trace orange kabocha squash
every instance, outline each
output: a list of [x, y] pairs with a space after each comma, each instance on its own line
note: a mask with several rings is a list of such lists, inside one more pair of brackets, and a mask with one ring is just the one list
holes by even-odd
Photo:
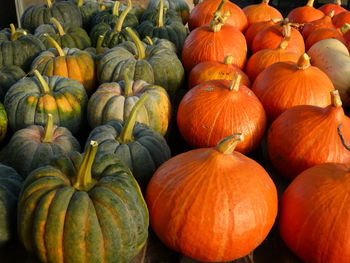
[[241, 134], [235, 134], [220, 141], [215, 148], [198, 149], [183, 153], [174, 157], [161, 165], [153, 176], [147, 188], [146, 201], [149, 209], [151, 226], [159, 238], [170, 248], [196, 260], [208, 262], [227, 262], [245, 256], [258, 246], [264, 240], [271, 229], [277, 215], [277, 193], [275, 185], [267, 173], [258, 163], [236, 151], [235, 146], [244, 139]]
[[307, 38], [310, 34], [318, 29], [325, 28], [335, 28], [335, 27], [332, 22], [332, 18], [334, 15], [334, 11], [332, 11], [328, 14], [321, 18], [305, 24], [302, 31], [302, 36], [303, 34], [304, 39], [308, 39]]
[[320, 10], [326, 15], [330, 13], [333, 9], [334, 11], [336, 16], [339, 13], [346, 11], [347, 11], [346, 9], [341, 6], [341, 0], [335, 0], [334, 3], [331, 3], [325, 4], [318, 8]]
[[350, 24], [350, 12], [348, 11], [344, 11], [334, 16], [332, 20], [333, 23], [336, 28], [340, 28], [341, 27], [345, 24]]
[[342, 34], [342, 29], [328, 28], [322, 28], [312, 32], [307, 38], [305, 42], [306, 50], [308, 50], [316, 43], [322, 40], [327, 39], [332, 39], [330, 38], [336, 39], [340, 41], [346, 45], [346, 41], [344, 38], [345, 35]]
[[350, 119], [344, 113], [338, 90], [332, 92], [332, 104], [326, 107], [322, 107], [306, 105], [297, 106], [286, 111], [277, 118], [270, 127], [268, 135], [268, 146], [270, 158], [273, 164], [280, 173], [291, 180], [301, 172], [317, 164], [329, 162], [336, 162], [350, 164], [350, 147], [345, 143], [350, 142]]
[[267, 68], [259, 74], [254, 83], [252, 89], [262, 103], [266, 112], [267, 118], [270, 122], [276, 119], [281, 113], [290, 108], [299, 105], [312, 105], [324, 107], [331, 103], [330, 91], [334, 90], [334, 87], [331, 81], [327, 75], [317, 67], [311, 66], [310, 62], [310, 58], [307, 54], [303, 54], [299, 59], [297, 63], [291, 62], [279, 62], [272, 65]]
[[276, 18], [284, 19], [281, 13], [275, 8], [269, 5], [269, 0], [261, 0], [263, 1], [259, 4], [255, 4], [247, 6], [243, 9], [243, 11], [247, 17], [248, 21], [248, 24], [252, 24], [270, 20]]
[[322, 18], [325, 14], [323, 12], [313, 7], [314, 3], [314, 0], [308, 0], [307, 4], [304, 6], [298, 7], [294, 9], [289, 13], [287, 17], [291, 22], [303, 24], [306, 23]]

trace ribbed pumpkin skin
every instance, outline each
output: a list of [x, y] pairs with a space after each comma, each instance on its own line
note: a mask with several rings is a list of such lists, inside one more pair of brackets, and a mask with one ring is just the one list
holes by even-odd
[[[318, 8], [320, 10], [326, 15], [330, 13], [333, 9], [335, 14], [336, 16], [337, 14], [348, 10], [344, 8], [341, 5], [329, 3], [327, 4], [325, 4]], [[340, 1], [341, 3], [341, 0]]]
[[248, 24], [250, 25], [252, 24], [270, 20], [275, 18], [279, 18], [283, 19], [283, 17], [281, 13], [275, 8], [271, 6], [267, 3], [264, 3], [264, 1], [261, 2], [263, 3], [250, 5], [243, 8], [243, 12], [244, 12], [248, 20]]
[[24, 12], [21, 17], [21, 24], [22, 28], [30, 30], [32, 33], [39, 26], [43, 24], [50, 24], [50, 17], [55, 17], [59, 22], [69, 24], [80, 27], [82, 26], [82, 17], [77, 6], [69, 1], [63, 1], [59, 2], [54, 2], [50, 8], [45, 5], [33, 5], [28, 7]]
[[289, 13], [287, 17], [290, 21], [294, 23], [298, 23], [302, 24], [310, 22], [321, 18], [324, 16], [323, 12], [317, 9], [312, 6], [302, 6], [294, 9]]
[[91, 39], [92, 41], [92, 45], [95, 46], [97, 45], [98, 38], [100, 35], [104, 35], [104, 39], [102, 45], [104, 47], [112, 48], [119, 44], [132, 39], [127, 34], [123, 28], [120, 32], [115, 30], [114, 29], [110, 24], [104, 23], [100, 23], [93, 27], [90, 33]]
[[319, 29], [311, 33], [308, 37], [305, 42], [306, 50], [308, 50], [316, 43], [322, 40], [327, 39], [336, 39], [340, 41], [345, 45], [346, 45], [346, 41], [343, 36], [339, 31], [339, 30], [332, 28], [321, 28], [323, 29]]
[[82, 159], [81, 155], [75, 152], [71, 154], [71, 159], [61, 156], [52, 161], [52, 166], [41, 167], [32, 172], [26, 180], [19, 198], [18, 213], [18, 228], [19, 238], [29, 252], [35, 252], [41, 262], [60, 263], [96, 263], [109, 262], [114, 263], [129, 262], [139, 251], [145, 243], [148, 235], [148, 213], [146, 205], [136, 181], [129, 170], [113, 155], [105, 155], [95, 160], [92, 169], [92, 175], [97, 181], [93, 188], [88, 191], [79, 191], [74, 188], [71, 181], [76, 175], [75, 167], [79, 167]]
[[[183, 24], [186, 25], [189, 17], [190, 11], [189, 5], [188, 5], [186, 1], [182, 0], [165, 0], [164, 3], [164, 7], [168, 9], [167, 13], [168, 12], [171, 10], [173, 10], [177, 12], [178, 14], [182, 19]], [[147, 9], [149, 10], [156, 9], [159, 5], [159, 0], [150, 0]]]
[[[114, 15], [111, 13], [113, 9], [109, 9], [109, 10], [102, 11], [97, 14], [93, 19], [92, 24], [95, 26], [102, 23], [105, 23], [109, 25], [113, 28], [118, 20], [122, 12], [123, 11], [119, 10], [119, 15]], [[137, 16], [129, 12], [126, 16], [124, 21], [123, 22], [123, 28], [128, 27], [132, 27], [130, 28], [136, 27], [139, 23]]]
[[3, 104], [1, 102], [0, 105], [0, 143], [5, 138], [7, 131], [8, 124], [8, 120], [7, 113]]
[[75, 80], [83, 84], [87, 94], [91, 94], [95, 87], [96, 78], [95, 71], [95, 63], [93, 58], [91, 54], [85, 51], [80, 50], [76, 48], [67, 48], [63, 49], [65, 56], [60, 56], [56, 49], [50, 49], [41, 53], [32, 63], [32, 69], [36, 69], [42, 74], [46, 76], [50, 77], [55, 75]]
[[5, 95], [10, 87], [27, 74], [19, 67], [17, 66], [6, 66], [0, 69], [0, 101], [3, 102]]
[[350, 164], [350, 152], [343, 145], [337, 130], [340, 124], [342, 124], [341, 131], [346, 143], [350, 141], [350, 119], [344, 113], [342, 107], [328, 106], [324, 108], [306, 105], [290, 108], [282, 114], [272, 124], [268, 133], [268, 146], [270, 159], [279, 172], [288, 178], [292, 179], [303, 171], [317, 164], [329, 162], [336, 162]]
[[289, 248], [305, 262], [322, 263], [320, 262], [335, 263], [345, 263], [349, 261], [350, 253], [349, 230], [350, 226], [349, 209], [350, 211], [349, 202], [346, 202], [349, 194], [350, 181], [349, 166], [333, 163], [316, 165], [300, 174], [288, 187], [282, 197], [280, 208], [279, 230], [282, 237]]
[[304, 39], [307, 39], [310, 34], [315, 31], [322, 28], [337, 28], [333, 25], [332, 21], [332, 17], [328, 15], [325, 15], [325, 16], [319, 19], [305, 24], [302, 31], [302, 36], [303, 34]]
[[[91, 29], [92, 21], [92, 20], [95, 16], [100, 10], [100, 6], [98, 2], [93, 0], [83, 0], [83, 4], [80, 6], [78, 6], [82, 19], [83, 28], [88, 31]], [[78, 4], [78, 0], [69, 0], [72, 2], [77, 5]]]
[[247, 45], [249, 49], [250, 50], [251, 50], [252, 44], [256, 35], [260, 32], [269, 27], [278, 23], [271, 20], [269, 21], [261, 22], [249, 25], [249, 26], [245, 32], [244, 34], [246, 39]]
[[[192, 9], [188, 21], [188, 25], [191, 32], [198, 27], [200, 27], [210, 22], [214, 16], [214, 13], [220, 4], [221, 0], [205, 0], [198, 4]], [[226, 24], [236, 27], [241, 31], [244, 32], [244, 31], [248, 25], [248, 20], [241, 8], [235, 4], [229, 1], [226, 1], [223, 6], [223, 12], [230, 11], [231, 14], [226, 21]]]
[[39, 81], [35, 77], [25, 78], [22, 79], [12, 86], [5, 96], [4, 105], [8, 114], [10, 128], [14, 131], [21, 129], [33, 124], [42, 125], [46, 123], [47, 114], [52, 113], [55, 125], [66, 127], [74, 134], [79, 130], [84, 120], [85, 112], [88, 100], [86, 92], [82, 84], [74, 80], [57, 76], [49, 77], [43, 76], [50, 88], [50, 93], [43, 93], [41, 89]]
[[0, 186], [1, 184], [0, 193], [0, 247], [4, 245], [15, 236], [16, 232], [15, 232], [17, 205], [17, 201], [21, 188], [23, 179], [14, 169], [8, 166], [1, 164], [0, 167]]
[[228, 261], [245, 256], [263, 241], [273, 225], [277, 212], [277, 195], [275, 186], [269, 176], [259, 164], [238, 152], [225, 155], [212, 148], [207, 149], [197, 149], [176, 156], [163, 164], [156, 172], [148, 185], [146, 199], [150, 214], [151, 226], [159, 238], [169, 247], [187, 256], [200, 261], [217, 261], [221, 262]]
[[171, 115], [171, 104], [168, 96], [165, 90], [159, 86], [149, 84], [141, 80], [132, 82], [132, 95], [126, 96], [125, 92], [125, 83], [124, 81], [102, 84], [91, 97], [88, 103], [87, 111], [87, 115], [90, 127], [94, 128], [113, 120], [126, 120], [135, 104], [145, 92], [150, 95], [150, 99], [146, 101], [146, 102], [139, 112], [137, 119], [138, 122], [146, 124], [152, 129], [164, 135], [167, 131]]
[[338, 28], [342, 27], [345, 23], [350, 23], [350, 13], [349, 11], [345, 11], [338, 14], [333, 17], [332, 21], [335, 27]]

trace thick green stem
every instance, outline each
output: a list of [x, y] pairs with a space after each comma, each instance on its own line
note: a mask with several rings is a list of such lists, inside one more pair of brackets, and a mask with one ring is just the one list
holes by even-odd
[[153, 41], [152, 40], [149, 36], [146, 36], [144, 40], [148, 45], [154, 45]]
[[129, 97], [129, 96], [133, 95], [132, 85], [132, 81], [130, 79], [128, 75], [129, 75], [129, 70], [127, 67], [124, 72], [124, 93], [125, 97]]
[[62, 26], [62, 25], [56, 18], [52, 17], [51, 19], [50, 17], [50, 22], [54, 24], [55, 25], [60, 36], [64, 36], [66, 34]]
[[145, 57], [145, 49], [142, 42], [139, 38], [131, 28], [128, 27], [124, 30], [126, 30], [130, 38], [132, 39], [135, 44], [137, 48], [138, 54], [137, 59], [140, 60], [144, 59]]
[[13, 38], [16, 32], [16, 28], [15, 28], [14, 24], [11, 23], [10, 25], [11, 35], [11, 40], [13, 40]]
[[157, 23], [157, 27], [163, 27], [164, 25], [164, 0], [160, 0], [159, 3], [158, 18]]
[[83, 5], [84, 1], [85, 0], [78, 0], [77, 3], [77, 7], [81, 7]]
[[117, 0], [114, 4], [112, 11], [112, 14], [116, 16], [119, 16], [119, 10], [120, 2], [118, 1]]
[[12, 41], [17, 40], [20, 36], [25, 35], [27, 35], [27, 32], [22, 29], [21, 29], [17, 31], [11, 36], [11, 39]]
[[103, 35], [99, 35], [96, 46], [96, 54], [102, 54], [103, 52], [102, 46], [104, 39], [105, 36]]
[[122, 26], [128, 13], [131, 11], [132, 7], [132, 5], [131, 0], [127, 0], [127, 6], [123, 11], [118, 19], [118, 20], [115, 27], [115, 31], [120, 32], [121, 32], [122, 28]]
[[60, 46], [52, 37], [47, 34], [44, 34], [44, 36], [49, 42], [57, 51], [59, 56], [65, 56], [64, 52]]
[[243, 142], [244, 138], [243, 134], [242, 133], [238, 133], [230, 136], [226, 137], [219, 141], [215, 148], [218, 151], [223, 154], [232, 154], [236, 147], [239, 143]]
[[230, 85], [229, 89], [232, 91], [232, 90], [237, 91], [239, 91], [240, 84], [242, 77], [238, 72], [235, 72], [234, 75], [234, 77]]
[[141, 96], [141, 97], [138, 101], [134, 106], [126, 122], [119, 138], [118, 139], [119, 142], [125, 144], [129, 143], [129, 142], [133, 141], [133, 134], [132, 136], [134, 126], [136, 121], [136, 118], [140, 108], [142, 107], [147, 99], [149, 99], [149, 95], [146, 93]]
[[33, 73], [34, 73], [35, 76], [38, 80], [40, 84], [41, 90], [41, 91], [43, 94], [48, 93], [50, 93], [50, 89], [48, 83], [44, 80], [43, 76], [39, 73], [39, 71], [35, 69]]
[[44, 136], [41, 140], [41, 142], [46, 143], [50, 143], [54, 140], [52, 139], [53, 135], [53, 118], [52, 114], [48, 114], [47, 119], [46, 126], [45, 124]]
[[94, 185], [95, 181], [92, 177], [92, 167], [97, 151], [98, 147], [98, 143], [95, 141], [91, 141], [89, 146], [86, 152], [85, 152], [83, 160], [78, 170], [75, 181], [73, 185], [77, 190], [82, 191], [87, 191], [91, 189]]
[[52, 5], [52, 1], [50, 0], [46, 0], [46, 5], [49, 9]]

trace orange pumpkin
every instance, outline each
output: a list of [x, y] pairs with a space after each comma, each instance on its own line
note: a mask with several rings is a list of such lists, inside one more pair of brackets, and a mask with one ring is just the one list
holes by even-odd
[[215, 146], [218, 142], [222, 138], [238, 132], [243, 131], [245, 139], [244, 143], [237, 146], [237, 151], [244, 153], [250, 152], [258, 146], [264, 133], [266, 125], [266, 118], [264, 109], [261, 103], [251, 90], [247, 87], [240, 84], [240, 76], [237, 72], [233, 81], [223, 80], [215, 80], [205, 82], [193, 88], [185, 95], [180, 103], [177, 115], [177, 123], [180, 132], [188, 144], [195, 148]]
[[317, 164], [329, 162], [334, 162], [350, 164], [350, 147], [345, 143], [350, 142], [350, 119], [344, 114], [338, 90], [332, 92], [332, 104], [325, 107], [306, 105], [297, 106], [286, 111], [277, 118], [270, 127], [268, 134], [268, 146], [270, 159], [278, 171], [287, 178], [292, 179], [301, 172]]
[[269, 0], [261, 0], [263, 1], [259, 4], [255, 4], [244, 7], [243, 10], [248, 20], [248, 24], [252, 24], [270, 20], [276, 18], [284, 19], [281, 13], [275, 8], [269, 5]]
[[321, 28], [311, 33], [307, 38], [305, 42], [306, 50], [308, 50], [316, 43], [322, 40], [327, 39], [334, 38], [332, 39], [337, 39], [346, 45], [346, 41], [344, 38], [344, 36], [339, 29], [331, 28]]
[[302, 31], [302, 36], [303, 34], [304, 39], [308, 39], [307, 38], [310, 34], [318, 29], [325, 28], [335, 28], [335, 27], [332, 22], [332, 19], [334, 15], [334, 11], [332, 11], [328, 14], [321, 18], [305, 24]]
[[230, 12], [230, 16], [227, 20], [227, 24], [233, 26], [237, 27], [240, 31], [244, 31], [248, 25], [247, 18], [241, 8], [235, 4], [229, 1], [223, 0], [204, 0], [204, 1], [196, 5], [192, 10], [189, 17], [188, 22], [188, 26], [191, 31], [198, 27], [199, 27], [211, 22], [217, 9]]
[[241, 83], [249, 88], [251, 84], [250, 80], [246, 74], [242, 70], [236, 66], [232, 64], [233, 62], [233, 58], [231, 55], [225, 56], [224, 63], [215, 61], [208, 61], [202, 62], [195, 66], [191, 71], [188, 78], [188, 85], [190, 89], [201, 83], [212, 80], [224, 79], [231, 80], [236, 72], [242, 76]]
[[297, 63], [291, 62], [279, 62], [272, 65], [267, 68], [259, 74], [254, 83], [252, 89], [262, 103], [266, 112], [267, 118], [270, 121], [275, 120], [281, 113], [290, 108], [299, 105], [313, 105], [321, 107], [325, 107], [331, 103], [330, 91], [334, 90], [334, 87], [331, 81], [327, 75], [317, 67], [311, 66], [310, 62], [310, 58], [307, 54], [303, 54], [299, 59]]
[[254, 81], [259, 74], [265, 69], [269, 66], [275, 63], [280, 62], [290, 61], [296, 63], [300, 56], [297, 52], [289, 51], [285, 48], [287, 48], [289, 41], [288, 39], [284, 39], [277, 48], [271, 49], [264, 49], [257, 52], [250, 57], [247, 63], [245, 71], [249, 78]]
[[265, 239], [275, 220], [277, 212], [277, 193], [275, 185], [265, 170], [255, 161], [234, 150], [236, 145], [243, 140], [241, 134], [236, 134], [221, 140], [215, 148], [196, 149], [176, 156], [161, 165], [153, 176], [147, 188], [146, 199], [150, 215], [150, 223], [157, 236], [170, 248], [196, 260], [203, 261], [230, 261], [246, 255], [254, 249]]
[[334, 0], [334, 3], [331, 3], [325, 4], [318, 8], [320, 10], [326, 15], [330, 13], [333, 10], [335, 13], [335, 15], [342, 12], [347, 11], [346, 9], [341, 6], [341, 0]]
[[308, 0], [307, 4], [304, 6], [295, 8], [289, 13], [287, 17], [291, 22], [303, 24], [306, 23], [322, 18], [325, 14], [323, 12], [313, 7], [314, 1], [315, 0]]
[[319, 164], [311, 168], [298, 175], [288, 187], [281, 198], [280, 210], [279, 229], [281, 236], [289, 248], [305, 262], [310, 262], [319, 263], [323, 262], [332, 263], [348, 263], [350, 256], [350, 203], [348, 200], [350, 185], [350, 174], [349, 165], [333, 163]]
[[340, 13], [339, 13], [333, 17], [332, 21], [335, 27], [338, 28], [342, 27], [345, 23], [350, 24], [350, 13], [349, 11], [345, 11]]

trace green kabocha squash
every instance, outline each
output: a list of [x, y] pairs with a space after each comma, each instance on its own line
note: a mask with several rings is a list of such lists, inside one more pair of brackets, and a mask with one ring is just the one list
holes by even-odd
[[101, 59], [97, 67], [97, 76], [101, 84], [102, 83], [118, 81], [123, 79], [125, 70], [128, 70], [129, 74], [129, 78], [136, 80], [143, 80], [148, 83], [158, 85], [166, 89], [170, 96], [172, 98], [176, 92], [182, 85], [184, 81], [184, 69], [181, 62], [178, 58], [177, 55], [168, 48], [163, 46], [153, 45], [148, 45], [140, 40], [134, 32], [129, 28], [125, 28], [135, 42], [127, 41], [108, 51]]
[[134, 176], [144, 190], [148, 182], [157, 168], [171, 157], [171, 153], [166, 141], [161, 134], [152, 130], [144, 124], [139, 123], [135, 123], [140, 110], [144, 103], [150, 99], [149, 94], [145, 94], [137, 101], [125, 123], [123, 122], [111, 121], [104, 125], [96, 127], [90, 134], [87, 141], [95, 140], [99, 143], [98, 154], [113, 153], [126, 165], [130, 168]]
[[167, 131], [171, 115], [171, 104], [167, 92], [162, 87], [147, 83], [143, 80], [131, 81], [128, 76], [128, 72], [125, 72], [124, 80], [117, 83], [115, 82], [102, 84], [91, 97], [89, 100], [87, 110], [88, 122], [92, 128], [105, 124], [112, 120], [118, 120], [125, 121], [128, 117], [137, 101], [145, 94], [149, 94], [149, 98], [145, 103], [139, 112], [137, 118], [138, 122], [146, 124], [152, 129], [164, 135]]
[[12, 66], [14, 65], [20, 67], [25, 71], [28, 70], [33, 59], [42, 51], [46, 49], [43, 43], [35, 36], [30, 34], [25, 31], [20, 29], [16, 30], [13, 24], [11, 24], [9, 29], [5, 29], [0, 32], [0, 68], [7, 66]]
[[20, 240], [28, 251], [35, 252], [41, 262], [60, 263], [128, 263], [145, 245], [148, 235], [149, 220], [147, 207], [137, 183], [129, 169], [123, 165], [116, 155], [110, 154], [96, 156], [98, 143], [92, 142], [83, 156], [76, 152], [71, 153], [69, 158], [65, 156], [60, 156], [53, 159], [50, 166], [39, 168], [32, 172], [26, 179], [19, 198], [18, 209], [18, 232]]
[[[189, 6], [186, 1], [182, 0], [165, 0], [164, 3], [164, 7], [168, 9], [169, 10], [175, 10], [181, 18], [184, 25], [188, 23], [187, 22], [189, 17], [190, 10]], [[159, 5], [160, 0], [150, 0], [149, 4], [147, 8], [149, 10], [156, 9]]]
[[54, 2], [53, 4], [51, 0], [45, 0], [47, 4], [41, 5], [32, 5], [27, 8], [24, 12], [21, 17], [21, 25], [24, 29], [28, 29], [33, 33], [37, 27], [43, 24], [49, 24], [52, 16], [62, 23], [69, 24], [80, 27], [82, 26], [82, 17], [80, 13], [79, 9], [74, 3], [67, 1]]
[[95, 16], [101, 11], [101, 8], [103, 8], [103, 4], [93, 0], [69, 0], [72, 2], [79, 8], [80, 13], [82, 17], [83, 28], [89, 32], [92, 26], [92, 21]]
[[19, 80], [25, 76], [26, 74], [20, 67], [16, 66], [6, 66], [0, 69], [0, 101], [3, 102], [5, 95], [9, 88]]
[[52, 114], [48, 114], [45, 127], [38, 125], [31, 125], [14, 133], [5, 149], [6, 154], [5, 159], [5, 163], [16, 169], [18, 173], [22, 175], [24, 178], [28, 176], [30, 172], [39, 167], [47, 165], [52, 157], [57, 154], [67, 154], [73, 151], [80, 151], [80, 145], [76, 138], [71, 133], [68, 129], [54, 125], [53, 122]]
[[16, 228], [17, 206], [17, 201], [21, 188], [23, 182], [23, 178], [12, 168], [6, 165], [0, 164], [0, 247], [4, 246], [9, 240], [13, 239], [16, 235]]
[[[141, 17], [140, 22], [141, 23], [147, 21], [149, 21], [155, 24], [161, 19], [163, 19], [162, 23], [173, 22], [178, 22], [182, 24], [182, 20], [181, 18], [177, 12], [165, 6], [166, 4], [166, 0], [162, 1], [158, 1], [158, 5], [153, 8], [149, 8], [145, 11]], [[162, 9], [160, 8], [162, 5]]]
[[164, 39], [155, 37], [151, 38], [148, 36], [146, 36], [142, 41], [148, 45], [152, 45], [160, 47], [163, 47], [168, 49], [172, 52], [175, 53], [177, 52], [177, 48], [176, 48], [175, 44], [167, 39]]
[[52, 113], [54, 122], [56, 125], [68, 128], [74, 134], [79, 130], [83, 123], [85, 118], [85, 114], [88, 98], [85, 90], [82, 84], [75, 80], [58, 76], [57, 75], [50, 77], [43, 76], [36, 70], [34, 70], [34, 76], [21, 79], [9, 89], [5, 97], [4, 105], [8, 115], [9, 125], [14, 132], [33, 124], [40, 125], [45, 125], [48, 113]]
[[89, 52], [93, 57], [95, 62], [95, 66], [97, 66], [99, 62], [103, 55], [104, 54], [110, 50], [110, 48], [102, 46], [104, 39], [105, 36], [100, 34], [97, 40], [96, 47], [90, 47], [85, 49], [85, 51]]
[[7, 113], [3, 104], [1, 102], [0, 104], [0, 142], [3, 141], [6, 135], [7, 131], [8, 124], [8, 120]]
[[91, 46], [91, 42], [90, 38], [85, 30], [80, 27], [74, 26], [67, 24], [62, 25], [56, 18], [51, 18], [50, 20], [52, 24], [48, 24], [40, 25], [35, 31], [34, 35], [38, 37], [44, 44], [48, 48], [54, 47], [51, 44], [44, 35], [47, 34], [53, 38], [62, 48], [74, 48], [83, 49], [87, 48]]

